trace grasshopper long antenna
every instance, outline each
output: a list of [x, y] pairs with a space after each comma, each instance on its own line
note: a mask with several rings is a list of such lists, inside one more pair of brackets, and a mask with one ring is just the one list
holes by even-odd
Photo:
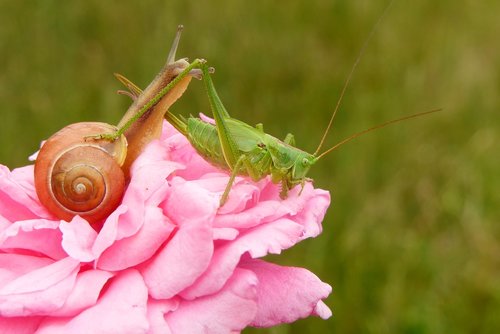
[[380, 23], [383, 19], [395, 0], [392, 0], [386, 7], [377, 21], [371, 30], [368, 36], [362, 46], [345, 82], [338, 100], [328, 124], [328, 125], [314, 154], [315, 155], [319, 152], [328, 134], [333, 123], [333, 121], [338, 111], [344, 96], [353, 74], [366, 50], [368, 44], [375, 32]]
[[410, 119], [426, 115], [437, 112], [443, 109], [435, 109], [430, 111], [414, 114], [400, 118], [389, 121], [383, 123], [362, 131], [354, 134], [344, 139], [335, 145], [319, 155], [317, 158], [318, 160], [320, 159], [329, 153], [333, 151], [344, 144], [356, 138], [374, 130], [388, 126], [388, 125], [404, 121]]
[[181, 35], [183, 29], [183, 25], [178, 25], [176, 35], [175, 37], [168, 56], [167, 59], [167, 64], [169, 64], [175, 62], [175, 58]]

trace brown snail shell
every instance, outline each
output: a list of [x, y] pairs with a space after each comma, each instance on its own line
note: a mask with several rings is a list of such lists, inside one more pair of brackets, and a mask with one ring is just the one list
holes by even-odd
[[62, 129], [48, 139], [42, 147], [38, 155], [35, 165], [35, 185], [38, 196], [42, 204], [46, 206], [49, 211], [61, 219], [70, 221], [75, 215], [79, 215], [92, 223], [96, 222], [106, 217], [120, 204], [125, 188], [125, 176], [121, 168], [126, 156], [127, 141], [124, 136], [112, 142], [104, 140], [98, 140], [85, 137], [103, 133], [113, 133], [118, 129], [108, 124], [95, 122], [85, 122], [72, 124]]

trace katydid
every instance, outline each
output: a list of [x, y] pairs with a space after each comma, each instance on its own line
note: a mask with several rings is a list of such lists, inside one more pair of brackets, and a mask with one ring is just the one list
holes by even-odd
[[[401, 121], [421, 116], [438, 111], [434, 110], [411, 115], [386, 122], [355, 134], [347, 138], [320, 154], [318, 154], [330, 128], [334, 117], [339, 107], [349, 81], [366, 45], [366, 41], [363, 48], [355, 62], [347, 79], [326, 130], [316, 151], [311, 154], [296, 147], [293, 134], [288, 134], [283, 141], [264, 132], [262, 124], [258, 124], [254, 127], [230, 116], [217, 93], [210, 75], [213, 71], [204, 61], [196, 60], [176, 77], [167, 87], [156, 95], [151, 101], [158, 101], [180, 80], [191, 73], [196, 68], [201, 70], [211, 109], [215, 120], [215, 124], [208, 123], [199, 118], [193, 117], [186, 118], [174, 116], [170, 111], [165, 111], [165, 118], [181, 133], [185, 136], [199, 154], [215, 166], [231, 172], [229, 180], [220, 200], [220, 205], [223, 206], [227, 200], [232, 186], [237, 175], [249, 176], [254, 182], [270, 175], [272, 182], [281, 184], [280, 198], [286, 198], [289, 190], [298, 185], [304, 186], [310, 167], [323, 157], [345, 143], [370, 131]], [[141, 94], [140, 89], [122, 76], [118, 78], [131, 90], [131, 94]], [[150, 108], [155, 102], [147, 103]], [[139, 117], [135, 115], [130, 122]]]
[[[210, 123], [196, 117], [185, 118], [176, 116], [169, 111], [165, 112], [165, 117], [179, 132], [185, 136], [199, 154], [216, 167], [232, 172], [220, 200], [221, 207], [227, 201], [231, 188], [237, 175], [249, 176], [252, 180], [257, 181], [270, 175], [273, 182], [281, 184], [280, 196], [286, 199], [288, 191], [298, 184], [303, 186], [308, 179], [307, 174], [311, 166], [315, 164], [318, 160], [345, 143], [370, 131], [401, 121], [421, 116], [438, 111], [434, 110], [411, 115], [383, 123], [350, 136], [322, 153], [318, 154], [325, 135], [315, 153], [311, 154], [295, 147], [294, 135], [288, 134], [282, 141], [264, 132], [263, 127], [260, 123], [254, 127], [234, 118], [230, 117], [217, 93], [210, 75], [214, 70], [204, 62], [197, 60], [193, 67], [194, 62], [174, 80], [177, 81], [188, 75], [193, 68], [200, 68], [214, 118], [215, 124]], [[140, 93], [140, 89], [123, 76], [119, 80]], [[168, 90], [154, 98], [159, 100]], [[325, 133], [330, 129], [331, 121]], [[333, 114], [338, 110], [338, 103]]]
[[[352, 75], [375, 29], [390, 6], [391, 2], [372, 29], [352, 67], [348, 76], [324, 134], [316, 151], [312, 154], [295, 147], [295, 140], [293, 134], [288, 134], [283, 141], [264, 132], [262, 124], [254, 127], [234, 118], [229, 115], [217, 93], [210, 75], [213, 71], [204, 60], [196, 60], [188, 66], [166, 86], [160, 91], [121, 127], [115, 135], [102, 135], [98, 137], [113, 140], [135, 122], [140, 116], [164, 97], [169, 91], [174, 89], [177, 82], [192, 74], [194, 69], [201, 69], [202, 76], [206, 89], [215, 124], [209, 123], [195, 117], [184, 118], [175, 116], [169, 110], [165, 111], [165, 118], [181, 133], [186, 137], [199, 154], [212, 164], [222, 169], [230, 171], [230, 177], [220, 200], [221, 207], [227, 200], [232, 186], [237, 175], [249, 176], [252, 180], [257, 181], [270, 175], [272, 182], [281, 184], [280, 198], [286, 198], [289, 190], [298, 185], [304, 186], [310, 167], [326, 155], [345, 143], [370, 131], [401, 121], [421, 116], [438, 111], [436, 110], [415, 114], [386, 122], [363, 131], [356, 133], [323, 152], [319, 153], [332, 124]], [[127, 86], [131, 92], [126, 94], [135, 97], [139, 96], [142, 92], [138, 87], [122, 76], [117, 76], [119, 80]], [[174, 43], [175, 48], [179, 38], [179, 33]]]
[[231, 188], [237, 175], [249, 176], [252, 180], [257, 181], [270, 175], [272, 182], [281, 184], [280, 198], [286, 198], [288, 191], [298, 184], [304, 187], [310, 167], [327, 154], [343, 144], [369, 131], [386, 126], [390, 124], [431, 113], [437, 110], [420, 113], [393, 120], [354, 134], [319, 155], [317, 153], [321, 147], [313, 154], [304, 151], [294, 146], [295, 142], [293, 134], [288, 134], [283, 141], [265, 133], [261, 124], [254, 127], [234, 118], [230, 117], [216, 91], [210, 75], [210, 69], [207, 64], [200, 64], [210, 105], [215, 121], [215, 125], [195, 117], [183, 118], [175, 116], [169, 110], [165, 115], [166, 119], [181, 133], [185, 136], [200, 155], [213, 165], [231, 172], [229, 180], [220, 200], [221, 207], [227, 201]]

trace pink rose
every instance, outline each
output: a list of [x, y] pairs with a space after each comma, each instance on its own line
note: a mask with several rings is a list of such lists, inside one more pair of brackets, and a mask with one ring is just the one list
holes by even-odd
[[151, 143], [132, 167], [132, 178], [121, 204], [105, 221], [101, 229], [97, 232], [83, 219], [77, 216], [69, 223], [55, 219], [38, 201], [33, 183], [33, 165], [11, 171], [0, 164], [0, 333], [225, 333], [238, 332], [247, 326], [266, 327], [294, 321], [312, 314], [326, 319], [332, 314], [322, 300], [330, 294], [331, 288], [306, 269], [280, 266], [258, 259], [268, 254], [277, 254], [306, 238], [317, 236], [322, 230], [321, 222], [330, 201], [329, 193], [306, 184], [299, 197], [300, 186], [293, 189], [286, 200], [279, 200], [279, 188], [266, 179], [256, 183], [238, 177], [225, 206], [218, 208], [219, 198], [228, 180], [228, 175], [213, 167], [197, 154], [184, 137], [166, 123], [161, 139]]

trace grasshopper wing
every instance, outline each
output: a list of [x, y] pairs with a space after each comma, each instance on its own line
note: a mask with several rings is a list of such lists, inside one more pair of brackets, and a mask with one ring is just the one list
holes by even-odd
[[240, 152], [249, 152], [255, 149], [259, 145], [263, 144], [263, 133], [257, 129], [243, 122], [233, 118], [225, 119], [228, 131], [236, 144]]

